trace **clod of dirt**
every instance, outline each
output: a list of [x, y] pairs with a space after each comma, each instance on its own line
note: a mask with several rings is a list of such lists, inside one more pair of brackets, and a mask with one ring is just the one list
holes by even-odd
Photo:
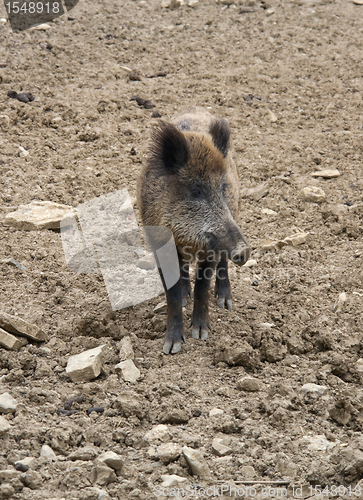
[[168, 74], [164, 71], [157, 71], [159, 72], [154, 72], [146, 75], [146, 78], [151, 78], [162, 77], [166, 77], [167, 75]]
[[242, 342], [237, 346], [228, 346], [224, 345], [217, 349], [216, 350], [214, 360], [215, 363], [224, 362], [231, 366], [242, 366], [247, 369], [252, 370], [256, 369], [259, 364], [259, 356], [255, 350], [246, 342]]
[[141, 81], [142, 78], [141, 77], [135, 70], [132, 70], [128, 75], [129, 80], [132, 81]]
[[92, 407], [88, 409], [87, 409], [86, 413], [88, 414], [86, 415], [90, 415], [93, 412], [99, 413], [103, 413], [104, 412], [104, 408], [102, 407]]
[[161, 115], [159, 111], [156, 110], [152, 113], [151, 118], [161, 118], [162, 115]]

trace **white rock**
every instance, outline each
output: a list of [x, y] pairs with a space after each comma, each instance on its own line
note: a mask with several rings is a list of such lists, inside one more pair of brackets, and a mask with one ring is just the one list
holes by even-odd
[[273, 210], [267, 208], [263, 208], [261, 211], [262, 214], [269, 215], [277, 215], [277, 212]]
[[217, 456], [222, 457], [232, 454], [232, 449], [228, 446], [225, 443], [225, 438], [214, 438], [212, 442], [212, 450]]
[[53, 461], [57, 461], [57, 457], [55, 453], [49, 445], [44, 444], [41, 449], [40, 454], [41, 457], [44, 457], [49, 459]]
[[212, 408], [209, 413], [210, 418], [211, 417], [220, 415], [224, 413], [225, 412], [221, 409], [217, 408]]
[[311, 383], [307, 383], [302, 386], [300, 390], [303, 394], [314, 394], [320, 397], [326, 392], [328, 388], [325, 386], [323, 386]]
[[184, 5], [184, 1], [178, 0], [162, 0], [161, 5], [162, 8], [167, 8], [174, 9], [179, 8], [183, 3]]
[[24, 157], [24, 158], [28, 156], [29, 156], [29, 152], [24, 148], [21, 146], [19, 146], [19, 157]]
[[310, 202], [320, 203], [326, 200], [326, 197], [325, 192], [321, 189], [315, 186], [307, 186], [309, 187], [304, 187], [300, 192], [300, 193], [302, 197], [305, 201]]
[[147, 432], [144, 436], [144, 438], [147, 442], [151, 443], [159, 440], [163, 442], [165, 442], [169, 440], [170, 439], [170, 435], [168, 430], [168, 426], [164, 424], [161, 424], [156, 426], [152, 429]]
[[158, 303], [156, 307], [154, 309], [154, 313], [157, 314], [166, 314], [167, 308], [167, 303], [165, 302], [160, 302], [162, 303]]
[[27, 205], [22, 205], [14, 212], [9, 213], [5, 218], [6, 223], [15, 227], [20, 230], [27, 230], [58, 229], [60, 228], [60, 222], [64, 216], [72, 211], [72, 207], [66, 205], [55, 203], [48, 201], [34, 201]]
[[340, 313], [343, 309], [347, 300], [347, 296], [345, 292], [344, 292], [340, 294], [333, 308], [333, 312]]
[[133, 360], [135, 355], [134, 354], [131, 338], [128, 336], [122, 338], [120, 342], [119, 349], [120, 361], [124, 361], [128, 359], [129, 359]]
[[14, 336], [4, 330], [0, 328], [0, 346], [10, 350], [17, 350], [22, 346], [22, 342]]
[[276, 325], [272, 323], [267, 323], [267, 322], [265, 323], [261, 323], [260, 326], [265, 329], [271, 329], [275, 327]]
[[184, 482], [188, 479], [177, 475], [161, 475], [161, 479], [164, 481], [160, 484], [163, 488], [167, 488], [171, 487], [176, 486], [180, 483]]
[[49, 24], [43, 23], [44, 24], [40, 24], [31, 28], [30, 29], [30, 30], [34, 30], [43, 31], [50, 29], [52, 27]]
[[165, 443], [158, 446], [157, 450], [157, 454], [161, 462], [166, 465], [176, 460], [180, 457], [182, 451], [181, 446], [175, 443]]
[[1, 436], [7, 432], [11, 429], [11, 425], [9, 423], [4, 417], [0, 416], [0, 436]]
[[301, 232], [285, 238], [283, 241], [284, 242], [295, 247], [300, 245], [306, 242], [310, 234], [311, 233], [305, 232], [307, 233]]
[[17, 404], [16, 400], [7, 392], [0, 395], [0, 413], [15, 413], [17, 405]]
[[356, 364], [356, 368], [357, 372], [362, 373], [363, 373], [363, 358], [361, 358], [357, 360]]
[[114, 452], [110, 451], [107, 451], [103, 453], [97, 457], [98, 461], [103, 462], [108, 466], [117, 471], [118, 471], [122, 468], [123, 464], [123, 459], [121, 456]]
[[66, 371], [69, 375], [73, 382], [80, 382], [87, 381], [91, 380], [95, 378], [99, 375], [101, 371], [102, 361], [102, 351], [105, 345], [101, 345], [101, 346], [88, 350], [76, 355], [70, 357], [67, 362]]
[[183, 454], [193, 474], [202, 477], [210, 477], [210, 471], [208, 466], [202, 454], [199, 450], [190, 448], [185, 445], [182, 449]]
[[187, 0], [187, 4], [188, 6], [193, 8], [194, 7], [199, 3], [199, 0]]
[[141, 375], [140, 370], [136, 367], [131, 359], [127, 359], [127, 360], [121, 362], [116, 365], [115, 368], [116, 372], [122, 372], [122, 376], [125, 381], [131, 382], [135, 382], [139, 379]]
[[268, 108], [268, 112], [269, 118], [271, 122], [272, 123], [276, 123], [278, 119], [276, 115], [269, 109]]
[[28, 467], [30, 469], [35, 467], [37, 460], [35, 457], [33, 457], [29, 456], [31, 457], [26, 457], [21, 459], [16, 462]]
[[338, 169], [324, 169], [326, 170], [316, 171], [311, 174], [314, 177], [331, 178], [336, 178], [340, 176], [340, 173]]
[[244, 267], [249, 267], [247, 268], [254, 267], [257, 263], [257, 261], [253, 259], [249, 259], [243, 266]]

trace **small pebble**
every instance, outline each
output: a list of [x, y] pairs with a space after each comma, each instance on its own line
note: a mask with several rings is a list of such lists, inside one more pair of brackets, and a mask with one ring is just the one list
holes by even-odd
[[15, 469], [22, 472], [26, 472], [29, 468], [28, 466], [19, 462], [16, 462], [14, 468], [15, 466]]
[[159, 111], [155, 110], [155, 112], [154, 110], [151, 116], [151, 118], [161, 118], [162, 115], [161, 115]]
[[303, 188], [300, 193], [302, 197], [305, 201], [310, 202], [320, 203], [326, 200], [326, 196], [324, 191], [321, 189], [315, 186], [309, 186]]
[[252, 286], [258, 286], [259, 285], [259, 281], [257, 279], [252, 282]]
[[326, 170], [316, 171], [311, 174], [314, 177], [320, 177], [329, 179], [332, 178], [336, 178], [340, 176], [340, 174], [339, 170], [335, 169], [324, 169]]

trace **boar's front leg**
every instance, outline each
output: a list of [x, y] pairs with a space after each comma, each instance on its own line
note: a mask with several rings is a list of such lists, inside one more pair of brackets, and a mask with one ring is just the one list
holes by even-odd
[[183, 326], [182, 307], [183, 283], [182, 284], [183, 275], [182, 262], [179, 255], [180, 278], [175, 285], [168, 289], [166, 288], [162, 273], [160, 273], [166, 294], [167, 304], [167, 328], [163, 348], [163, 352], [166, 354], [172, 353], [173, 354], [179, 352], [181, 349], [181, 341], [185, 343], [185, 339]]
[[192, 317], [192, 336], [195, 340], [200, 338], [204, 340], [208, 339], [208, 329], [211, 329], [209, 318], [208, 304], [210, 283], [214, 273], [215, 263], [204, 261], [205, 262], [198, 263], [195, 282], [194, 297], [194, 305]]
[[222, 257], [217, 266], [216, 274], [215, 291], [215, 296], [217, 299], [217, 305], [222, 308], [226, 307], [227, 310], [232, 310], [231, 290], [230, 285], [228, 274], [228, 262], [225, 257]]

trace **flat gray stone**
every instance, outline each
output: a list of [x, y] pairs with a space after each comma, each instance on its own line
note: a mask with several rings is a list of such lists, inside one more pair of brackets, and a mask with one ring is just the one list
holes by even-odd
[[0, 328], [0, 346], [10, 350], [17, 350], [22, 346], [22, 342], [21, 341], [11, 334]]
[[326, 392], [328, 388], [325, 386], [318, 385], [313, 383], [307, 383], [302, 386], [300, 390], [303, 394], [314, 394], [320, 397]]
[[140, 378], [141, 374], [137, 367], [136, 367], [131, 359], [127, 359], [127, 360], [121, 362], [116, 365], [115, 368], [116, 372], [120, 372], [121, 371], [123, 379], [126, 381], [131, 382], [135, 382]]
[[122, 457], [116, 453], [111, 451], [107, 451], [102, 453], [102, 454], [98, 456], [97, 460], [104, 463], [109, 467], [110, 467], [115, 470], [118, 471], [122, 468], [124, 462]]
[[14, 227], [19, 230], [26, 230], [30, 231], [34, 230], [51, 229], [60, 229], [60, 222], [65, 215], [73, 211], [72, 207], [66, 205], [55, 203], [48, 201], [34, 201], [27, 205], [22, 205], [14, 212], [9, 213], [5, 218], [5, 223]]
[[232, 454], [232, 449], [224, 443], [224, 439], [222, 438], [214, 438], [212, 442], [212, 450], [217, 456], [222, 457]]
[[182, 449], [183, 454], [193, 474], [202, 477], [210, 477], [210, 471], [208, 466], [202, 454], [199, 450], [190, 448], [185, 445]]
[[18, 334], [22, 335], [36, 341], [42, 341], [46, 340], [46, 335], [39, 327], [28, 322], [18, 317], [13, 316], [2, 311], [0, 311], [0, 327], [6, 331], [11, 333]]

